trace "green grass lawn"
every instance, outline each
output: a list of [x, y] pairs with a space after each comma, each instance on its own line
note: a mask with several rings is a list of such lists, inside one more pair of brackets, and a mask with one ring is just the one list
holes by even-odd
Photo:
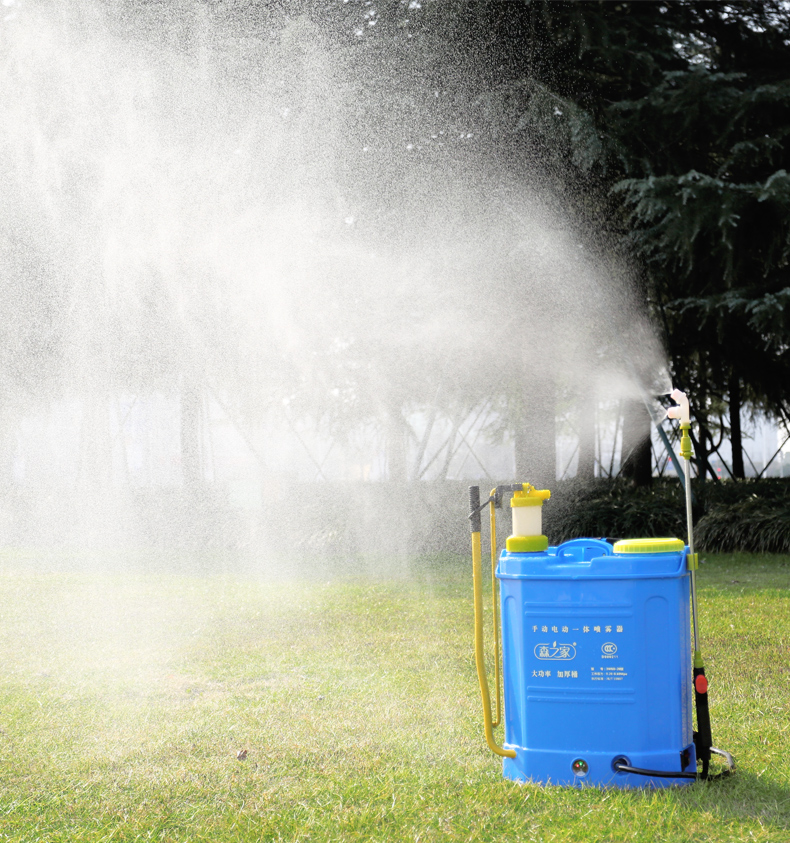
[[485, 747], [472, 651], [472, 611], [470, 563], [430, 565], [411, 581], [268, 582], [251, 576], [70, 572], [60, 565], [45, 573], [35, 560], [4, 553], [0, 577], [0, 840], [27, 841], [367, 841], [790, 841], [790, 557], [709, 556], [698, 575], [701, 630], [710, 681], [714, 743], [734, 753], [739, 770], [733, 779], [659, 791], [578, 790], [515, 784], [502, 778], [500, 763]]

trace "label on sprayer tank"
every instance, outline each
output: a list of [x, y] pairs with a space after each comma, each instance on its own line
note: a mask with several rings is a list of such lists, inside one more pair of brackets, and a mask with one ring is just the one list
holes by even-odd
[[624, 644], [627, 639], [627, 625], [624, 618], [602, 620], [598, 618], [564, 620], [532, 618], [528, 627], [531, 631], [530, 640], [533, 657], [536, 661], [529, 675], [531, 680], [585, 680], [593, 682], [621, 682], [629, 676], [627, 666], [622, 662], [628, 648]]

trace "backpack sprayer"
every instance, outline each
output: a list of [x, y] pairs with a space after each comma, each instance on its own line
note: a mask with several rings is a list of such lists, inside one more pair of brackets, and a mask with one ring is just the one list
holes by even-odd
[[[628, 539], [611, 543], [601, 539], [575, 539], [551, 548], [542, 532], [542, 506], [551, 493], [526, 484], [497, 486], [481, 505], [479, 487], [470, 487], [475, 629], [475, 658], [483, 706], [484, 732], [489, 749], [503, 758], [503, 776], [514, 780], [577, 786], [584, 784], [621, 787], [685, 785], [728, 775], [736, 769], [731, 754], [712, 746], [707, 682], [700, 646], [696, 592], [698, 557], [694, 550], [690, 474], [691, 447], [689, 402], [685, 394], [675, 389], [668, 417], [680, 420], [681, 454], [684, 464], [688, 544], [676, 538]], [[485, 663], [483, 624], [481, 511], [489, 506], [494, 639], [494, 714]], [[501, 507], [509, 495], [513, 527], [497, 566], [496, 509]], [[711, 776], [709, 768], [712, 753], [724, 757], [728, 769]], [[504, 745], [497, 744], [493, 730], [504, 720]], [[697, 732], [692, 729], [692, 684], [697, 718]]]

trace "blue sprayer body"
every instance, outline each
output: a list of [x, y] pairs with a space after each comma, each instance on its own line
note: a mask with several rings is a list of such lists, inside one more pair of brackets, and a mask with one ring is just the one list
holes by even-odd
[[629, 787], [688, 785], [693, 779], [648, 777], [616, 771], [614, 761], [651, 770], [696, 772], [692, 725], [692, 678], [689, 591], [686, 551], [616, 554], [607, 542], [585, 538], [537, 553], [502, 552], [497, 569], [501, 598], [505, 747], [516, 750], [516, 758], [504, 758], [504, 776], [514, 780], [557, 784]]

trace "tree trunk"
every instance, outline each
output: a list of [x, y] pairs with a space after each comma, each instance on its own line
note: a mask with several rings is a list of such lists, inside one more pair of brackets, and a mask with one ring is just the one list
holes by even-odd
[[406, 424], [400, 406], [390, 402], [386, 409], [386, 432], [387, 476], [389, 481], [404, 484], [407, 480], [407, 435]]
[[420, 479], [422, 463], [426, 453], [427, 447], [435, 422], [437, 414], [437, 408], [434, 406], [428, 419], [425, 430], [418, 445], [417, 453], [414, 459], [412, 477], [416, 480]]
[[730, 378], [729, 391], [730, 435], [732, 455], [732, 472], [735, 479], [745, 479], [743, 455], [741, 420], [741, 386], [739, 377], [734, 372]]
[[576, 479], [586, 482], [592, 481], [594, 477], [596, 436], [596, 403], [594, 396], [584, 395], [579, 402], [578, 433], [579, 437], [579, 454]]
[[621, 469], [621, 475], [629, 480], [637, 487], [649, 487], [652, 483], [652, 456], [650, 439], [651, 427], [650, 416], [643, 402], [634, 400], [625, 402], [624, 407], [622, 443], [623, 462]]
[[16, 426], [16, 421], [4, 413], [0, 413], [0, 495], [11, 490], [14, 484], [14, 464], [17, 445]]
[[709, 445], [710, 437], [704, 424], [699, 423], [698, 431], [699, 451], [696, 455], [697, 461], [698, 476], [701, 484], [706, 482], [708, 475], [709, 465], [707, 456], [710, 452]]
[[201, 440], [202, 436], [203, 396], [201, 387], [196, 377], [185, 373], [182, 377], [181, 390], [181, 425], [180, 434], [182, 479], [184, 487], [187, 492], [192, 492], [199, 488], [203, 477], [202, 454]]
[[101, 393], [96, 394], [90, 393], [82, 402], [82, 415], [80, 437], [80, 447], [77, 480], [81, 489], [89, 493], [98, 495], [105, 494], [112, 484], [112, 439], [109, 426], [109, 412], [107, 396]]
[[526, 372], [525, 381], [514, 408], [514, 439], [516, 482], [528, 482], [539, 488], [551, 488], [556, 482], [556, 389], [553, 379], [549, 375]]

